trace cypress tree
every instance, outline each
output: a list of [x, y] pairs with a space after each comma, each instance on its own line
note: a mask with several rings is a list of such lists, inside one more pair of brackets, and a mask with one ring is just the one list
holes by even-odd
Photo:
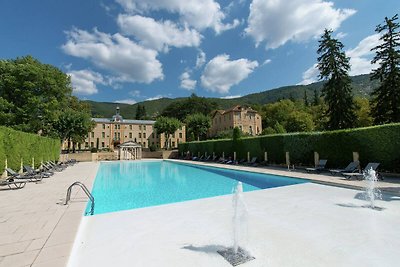
[[320, 72], [319, 78], [326, 81], [322, 89], [322, 94], [328, 107], [325, 115], [329, 118], [325, 127], [330, 130], [349, 128], [353, 127], [355, 119], [355, 105], [353, 100], [351, 84], [351, 80], [348, 74], [350, 68], [349, 59], [343, 50], [343, 44], [339, 41], [331, 37], [332, 31], [326, 29], [319, 42], [319, 47], [317, 53], [321, 55], [318, 58], [318, 68]]
[[305, 89], [304, 92], [304, 104], [305, 106], [309, 106], [309, 103], [307, 93]]
[[373, 91], [372, 108], [372, 116], [373, 114], [375, 124], [380, 124], [394, 122], [400, 122], [400, 39], [400, 34], [399, 30], [400, 26], [397, 21], [398, 17], [397, 14], [390, 19], [385, 16], [385, 24], [377, 26], [375, 31], [381, 34], [380, 40], [383, 42], [370, 51], [376, 51], [376, 55], [371, 62], [372, 64], [379, 63], [379, 67], [372, 71], [371, 79], [381, 81], [380, 86]]
[[314, 92], [313, 105], [316, 106], [320, 104], [320, 98], [318, 93], [316, 89], [314, 89]]

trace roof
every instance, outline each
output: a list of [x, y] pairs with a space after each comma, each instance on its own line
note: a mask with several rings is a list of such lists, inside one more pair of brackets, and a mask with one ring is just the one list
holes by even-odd
[[[118, 123], [127, 124], [131, 124], [148, 125], [152, 125], [156, 122], [152, 120], [127, 120], [123, 119], [125, 120], [117, 121]], [[113, 119], [101, 118], [92, 118], [93, 121], [99, 123], [116, 123], [116, 121], [112, 120]]]
[[141, 145], [136, 143], [132, 141], [129, 141], [122, 143], [117, 146], [119, 147], [141, 147]]
[[215, 116], [218, 112], [221, 116], [222, 115], [232, 112], [239, 112], [243, 110], [247, 111], [245, 112], [257, 113], [257, 111], [252, 109], [251, 107], [241, 106], [242, 105], [237, 105], [229, 109], [225, 110], [214, 110], [211, 115], [213, 116], [211, 117], [215, 117]]

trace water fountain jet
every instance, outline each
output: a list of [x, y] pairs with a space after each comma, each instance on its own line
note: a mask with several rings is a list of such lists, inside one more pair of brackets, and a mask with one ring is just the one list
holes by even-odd
[[382, 195], [380, 189], [376, 187], [376, 182], [377, 184], [378, 178], [376, 173], [372, 168], [370, 169], [365, 171], [364, 176], [364, 178], [366, 182], [365, 192], [364, 193], [365, 197], [370, 203], [369, 207], [373, 209], [375, 209], [375, 200], [378, 199], [382, 199]]
[[244, 201], [243, 194], [243, 187], [241, 182], [238, 182], [233, 191], [233, 202], [232, 200], [233, 208], [233, 247], [228, 248], [217, 252], [226, 259], [231, 265], [236, 266], [238, 265], [254, 259], [245, 249], [239, 246], [240, 243], [242, 246], [247, 234], [247, 220], [248, 214], [246, 205]]

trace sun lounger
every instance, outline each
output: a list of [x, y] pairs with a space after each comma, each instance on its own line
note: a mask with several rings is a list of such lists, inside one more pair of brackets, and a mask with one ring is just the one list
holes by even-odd
[[28, 182], [24, 181], [19, 181], [14, 179], [10, 177], [3, 180], [0, 180], [0, 186], [8, 186], [10, 190], [11, 189], [19, 189], [23, 188], [26, 184]]
[[256, 166], [259, 164], [256, 163], [257, 159], [257, 157], [253, 157], [250, 162], [244, 163], [245, 165], [252, 166]]
[[316, 167], [314, 168], [306, 168], [306, 171], [309, 172], [320, 172], [324, 170], [325, 170], [325, 165], [326, 167], [327, 160], [323, 159], [320, 159]]
[[42, 180], [44, 178], [40, 175], [36, 175], [38, 174], [33, 175], [25, 174], [20, 174], [9, 168], [6, 168], [7, 173], [10, 175], [10, 178], [15, 179], [22, 180], [26, 180], [30, 182], [37, 182]]
[[350, 162], [346, 168], [342, 169], [330, 169], [329, 172], [331, 172], [332, 176], [334, 174], [349, 173], [353, 173], [357, 171], [359, 166], [359, 161], [352, 161], [354, 162]]
[[[381, 163], [368, 163], [366, 167], [364, 169], [362, 173], [342, 173], [342, 174], [345, 178], [350, 180], [351, 179], [355, 179], [360, 180], [364, 178], [364, 173], [371, 169], [375, 171], [376, 171], [380, 164]], [[382, 180], [382, 178], [377, 172], [378, 178], [380, 180]]]
[[48, 178], [55, 173], [46, 172], [42, 171], [38, 171], [34, 170], [31, 166], [27, 165], [23, 165], [24, 169], [28, 175], [33, 175], [38, 174], [43, 176], [43, 178]]

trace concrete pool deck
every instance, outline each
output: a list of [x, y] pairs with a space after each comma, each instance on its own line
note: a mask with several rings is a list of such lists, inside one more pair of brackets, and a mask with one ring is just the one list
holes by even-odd
[[[25, 189], [0, 191], [0, 266], [65, 266], [70, 255], [69, 266], [188, 266], [231, 266], [214, 251], [231, 243], [231, 226], [232, 208], [230, 195], [147, 208], [86, 217], [82, 216], [87, 200], [80, 190], [75, 189], [73, 201], [67, 207], [56, 203], [64, 200], [67, 187], [79, 179], [91, 188], [99, 164], [90, 162], [75, 165], [40, 184], [28, 184]], [[366, 202], [360, 199], [360, 191], [314, 184], [297, 185], [245, 193], [246, 202], [249, 208], [249, 235], [247, 248], [257, 259], [239, 266], [397, 266], [396, 252], [400, 249], [399, 239], [400, 231], [396, 226], [400, 218], [400, 198], [390, 194], [376, 204], [380, 210], [365, 208]], [[234, 169], [255, 170], [274, 174], [315, 179], [322, 183], [341, 183], [352, 186], [363, 186], [363, 181], [343, 181], [337, 177], [309, 174], [272, 169], [217, 165]], [[394, 193], [400, 193], [400, 183], [379, 182], [380, 186]]]

